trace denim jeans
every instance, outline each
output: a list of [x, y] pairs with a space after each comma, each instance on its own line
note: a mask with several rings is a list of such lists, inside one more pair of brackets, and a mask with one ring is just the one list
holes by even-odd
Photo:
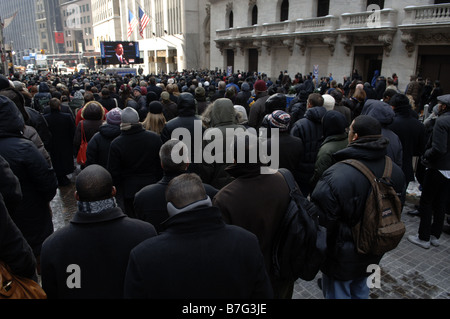
[[363, 277], [352, 280], [344, 281], [335, 280], [328, 276], [322, 273], [322, 291], [325, 299], [369, 299], [369, 286], [367, 285], [367, 281], [368, 277]]
[[420, 240], [429, 241], [430, 239], [430, 234], [438, 238], [440, 237], [444, 223], [446, 210], [448, 205], [447, 203], [450, 190], [450, 180], [446, 178], [436, 169], [431, 168], [426, 170], [423, 182], [423, 187], [421, 195], [419, 207], [420, 217], [420, 223], [418, 232]]

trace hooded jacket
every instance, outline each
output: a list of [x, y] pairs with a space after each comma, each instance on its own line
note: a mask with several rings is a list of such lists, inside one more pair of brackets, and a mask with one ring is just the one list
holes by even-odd
[[88, 144], [86, 155], [86, 165], [97, 164], [103, 166], [101, 167], [107, 168], [108, 157], [109, 153], [110, 145], [113, 140], [120, 135], [121, 131], [119, 125], [105, 123], [100, 126], [98, 131], [91, 139]]
[[[190, 146], [189, 152], [191, 156], [191, 164], [188, 169], [189, 172], [194, 172], [198, 174], [202, 174], [201, 169], [201, 165], [194, 162], [194, 156], [195, 152], [194, 147], [194, 129], [196, 121], [198, 121], [196, 125], [200, 125], [201, 129], [202, 136], [203, 136], [204, 128], [202, 124], [201, 118], [196, 114], [196, 102], [194, 97], [191, 93], [183, 92], [178, 97], [177, 109], [178, 111], [178, 116], [171, 120], [167, 122], [163, 129], [161, 133], [161, 139], [163, 143], [164, 143], [172, 138], [172, 133], [175, 129], [179, 128], [183, 128], [187, 129], [190, 135]], [[173, 136], [173, 138], [181, 139], [179, 136]]]
[[412, 158], [415, 156], [420, 156], [423, 154], [426, 142], [426, 133], [424, 125], [417, 119], [412, 116], [410, 104], [396, 106], [394, 109], [395, 115], [393, 122], [387, 127], [390, 129], [398, 136], [401, 142], [403, 153], [402, 169], [405, 175], [407, 182], [413, 181], [415, 180], [414, 171], [412, 164]]
[[323, 120], [323, 134], [324, 140], [319, 149], [315, 163], [314, 174], [311, 180], [311, 187], [313, 189], [325, 170], [332, 166], [335, 162], [333, 155], [336, 152], [348, 146], [348, 136], [345, 130], [348, 126], [346, 117], [341, 113], [337, 111], [332, 110], [325, 113]]
[[38, 87], [38, 93], [35, 94], [33, 98], [34, 103], [33, 104], [34, 109], [35, 109], [41, 113], [43, 113], [44, 108], [49, 102], [52, 97], [50, 91], [48, 84], [45, 82], [41, 82]]
[[402, 144], [398, 136], [390, 129], [388, 127], [393, 121], [395, 116], [395, 112], [393, 111], [391, 106], [386, 103], [382, 101], [370, 99], [366, 101], [366, 102], [361, 113], [363, 115], [368, 115], [373, 117], [377, 119], [380, 123], [382, 127], [382, 135], [390, 141], [387, 147], [387, 155], [400, 167], [402, 167], [403, 159], [403, 151]]
[[50, 212], [49, 203], [56, 194], [57, 185], [57, 181], [55, 173], [53, 169], [48, 167], [48, 163], [33, 142], [23, 137], [24, 121], [18, 109], [12, 101], [6, 97], [0, 96], [0, 155], [4, 157], [9, 164], [11, 169], [18, 178], [21, 186], [23, 200], [16, 206], [10, 208], [9, 213], [11, 217], [21, 231], [36, 255], [40, 254], [42, 242], [53, 232], [53, 227], [52, 218]]
[[[221, 149], [215, 148], [213, 154], [216, 160], [213, 163], [209, 164], [210, 172], [210, 178], [206, 180], [207, 183], [218, 189], [220, 189], [227, 184], [232, 181], [231, 177], [225, 170], [226, 166], [233, 163], [227, 163], [226, 153], [229, 152], [231, 146], [234, 140], [233, 136], [227, 137], [227, 130], [235, 130], [239, 128], [245, 131], [245, 127], [236, 123], [236, 113], [232, 101], [227, 98], [220, 98], [215, 100], [210, 111], [210, 128], [205, 131], [206, 144], [210, 144], [214, 140], [214, 145], [222, 145]], [[208, 141], [209, 137], [211, 137], [211, 141]]]

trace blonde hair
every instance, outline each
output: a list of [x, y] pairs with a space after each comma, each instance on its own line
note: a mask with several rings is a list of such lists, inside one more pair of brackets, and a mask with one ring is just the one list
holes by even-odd
[[153, 114], [155, 113], [148, 112], [146, 117], [144, 121], [143, 122], [143, 127], [147, 130], [153, 131], [159, 135], [160, 135], [162, 130], [164, 127], [166, 123], [166, 121], [165, 117], [163, 113], [157, 114]]

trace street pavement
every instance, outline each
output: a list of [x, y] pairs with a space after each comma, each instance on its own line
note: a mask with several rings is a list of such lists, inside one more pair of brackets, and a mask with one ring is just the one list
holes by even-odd
[[[381, 271], [380, 288], [371, 288], [370, 299], [450, 299], [450, 235], [443, 233], [440, 239], [441, 244], [438, 248], [433, 246], [429, 249], [424, 249], [411, 243], [407, 239], [408, 235], [416, 235], [419, 224], [419, 217], [408, 215], [407, 211], [416, 209], [413, 206], [419, 203], [420, 193], [417, 188], [417, 183], [411, 183], [408, 192], [406, 203], [402, 215], [402, 219], [406, 226], [406, 232], [398, 247], [384, 256], [380, 264]], [[51, 203], [55, 230], [67, 225], [76, 211], [76, 201], [74, 197], [76, 172], [71, 176], [72, 184], [59, 188], [57, 194]], [[317, 284], [317, 279], [321, 276], [320, 272], [313, 281], [297, 280], [294, 287], [293, 299], [323, 299], [322, 293]]]

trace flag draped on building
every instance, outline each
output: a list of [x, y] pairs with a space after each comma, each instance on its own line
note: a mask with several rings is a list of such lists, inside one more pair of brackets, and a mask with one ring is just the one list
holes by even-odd
[[146, 13], [139, 7], [139, 30], [141, 37], [144, 37], [143, 33], [145, 28], [146, 27], [150, 20], [150, 19]]
[[138, 22], [136, 18], [129, 9], [128, 29], [127, 36], [128, 37], [130, 37], [133, 32], [134, 28], [137, 26]]

